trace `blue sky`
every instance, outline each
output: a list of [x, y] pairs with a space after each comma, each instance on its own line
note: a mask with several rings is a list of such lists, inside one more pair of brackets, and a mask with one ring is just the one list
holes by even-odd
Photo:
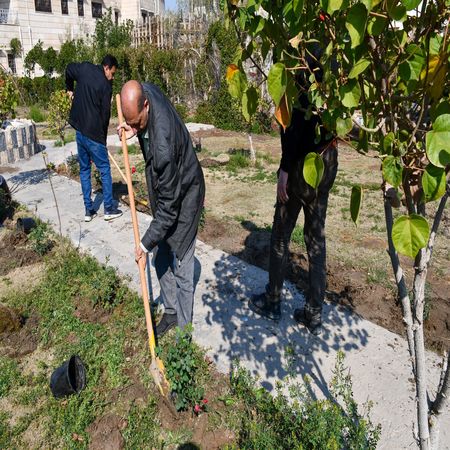
[[177, 9], [176, 0], [165, 0], [165, 6], [166, 10], [175, 10]]

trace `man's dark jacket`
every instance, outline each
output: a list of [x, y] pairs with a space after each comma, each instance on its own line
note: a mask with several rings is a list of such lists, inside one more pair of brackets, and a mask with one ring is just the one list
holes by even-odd
[[106, 77], [102, 66], [92, 64], [88, 62], [81, 63], [72, 63], [67, 66], [66, 71], [66, 90], [74, 92], [74, 81], [78, 82], [77, 83], [70, 115], [69, 122], [76, 130], [92, 140], [100, 143], [106, 146], [107, 131], [110, 118], [112, 90], [112, 83]]
[[157, 86], [149, 83], [143, 83], [144, 93], [150, 105], [147, 127], [148, 135], [148, 146], [144, 137], [145, 131], [140, 133], [138, 137], [146, 164], [146, 176], [152, 212], [154, 218], [142, 239], [142, 244], [149, 250], [153, 249], [160, 241], [165, 240], [181, 261], [196, 235], [205, 195], [205, 184], [202, 170], [194, 150], [189, 132], [173, 106]]

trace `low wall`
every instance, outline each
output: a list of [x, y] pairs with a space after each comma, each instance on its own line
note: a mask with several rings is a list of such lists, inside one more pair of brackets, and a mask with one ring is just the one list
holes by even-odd
[[27, 159], [40, 151], [40, 147], [37, 141], [35, 124], [30, 120], [13, 120], [7, 122], [7, 126], [0, 130], [0, 165], [13, 163], [21, 159]]

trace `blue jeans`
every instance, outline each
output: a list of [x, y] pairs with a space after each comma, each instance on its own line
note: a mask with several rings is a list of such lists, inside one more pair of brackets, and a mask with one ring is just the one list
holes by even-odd
[[99, 171], [101, 176], [105, 213], [114, 209], [112, 187], [112, 183], [111, 170], [106, 146], [90, 139], [78, 131], [76, 131], [76, 138], [80, 168], [80, 178], [85, 208], [87, 212], [93, 209], [93, 203], [91, 197], [91, 162], [93, 162]]

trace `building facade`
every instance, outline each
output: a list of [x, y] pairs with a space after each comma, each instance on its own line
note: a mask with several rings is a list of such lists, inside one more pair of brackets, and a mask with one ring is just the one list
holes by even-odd
[[[41, 40], [44, 48], [52, 47], [57, 51], [63, 42], [69, 39], [83, 38], [93, 33], [96, 21], [110, 8], [112, 9], [113, 17], [116, 22], [130, 19], [135, 22], [145, 20], [148, 16], [163, 14], [165, 4], [164, 0], [0, 0], [0, 63], [2, 67], [11, 72], [20, 75], [24, 74], [23, 60], [27, 53]], [[22, 51], [18, 55], [10, 41], [20, 42]]]

